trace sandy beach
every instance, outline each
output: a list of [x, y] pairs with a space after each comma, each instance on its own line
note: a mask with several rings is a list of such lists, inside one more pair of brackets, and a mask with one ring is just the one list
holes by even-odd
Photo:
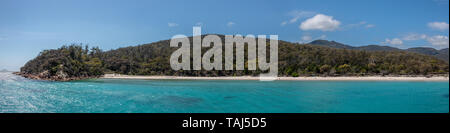
[[[276, 80], [287, 80], [310, 81], [316, 81], [314, 80], [321, 81], [449, 81], [449, 77], [403, 77], [375, 76], [371, 76], [359, 77], [353, 76], [355, 77], [277, 77]], [[107, 74], [103, 76], [100, 78], [109, 79], [150, 79], [148, 80], [155, 79], [159, 79], [190, 80], [260, 80], [260, 77], [245, 76], [233, 77], [195, 77], [173, 76], [139, 76], [125, 75], [111, 74]]]

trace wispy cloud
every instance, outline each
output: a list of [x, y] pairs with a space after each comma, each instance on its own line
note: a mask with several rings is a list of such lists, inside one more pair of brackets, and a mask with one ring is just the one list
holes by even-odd
[[353, 24], [348, 24], [347, 26], [351, 28], [354, 27], [359, 27], [363, 25], [366, 25], [368, 23], [365, 21], [361, 21], [361, 22]]
[[362, 27], [367, 29], [375, 27], [375, 25], [373, 24], [369, 24], [369, 23], [365, 21], [362, 21], [357, 23], [351, 24], [346, 24], [348, 25], [344, 26], [344, 29], [350, 29]]
[[422, 40], [427, 38], [427, 35], [424, 34], [410, 33], [402, 37], [402, 40], [409, 41]]
[[373, 24], [368, 24], [364, 27], [368, 28], [372, 28], [376, 26]]
[[401, 38], [387, 39], [382, 43], [387, 44], [389, 44], [397, 46], [403, 46], [405, 40], [406, 41], [413, 41], [424, 40], [430, 44], [427, 44], [431, 47], [438, 48], [436, 49], [448, 48], [449, 46], [449, 37], [444, 35], [435, 35], [429, 36], [431, 35], [413, 33], [409, 33]]
[[279, 25], [284, 26], [286, 26], [284, 25], [295, 23], [299, 21], [297, 20], [301, 20], [300, 19], [314, 16], [316, 14], [315, 12], [307, 11], [294, 10], [294, 11], [289, 12], [288, 14], [291, 18], [291, 19], [284, 21]]
[[230, 21], [230, 22], [227, 23], [227, 26], [230, 27], [234, 26], [235, 24], [235, 23]]
[[169, 22], [168, 25], [170, 27], [175, 27], [179, 25], [180, 24]]
[[439, 5], [448, 5], [449, 4], [449, 0], [433, 0], [433, 2], [437, 3]]
[[194, 25], [197, 26], [203, 26], [203, 23], [202, 22], [198, 22]]

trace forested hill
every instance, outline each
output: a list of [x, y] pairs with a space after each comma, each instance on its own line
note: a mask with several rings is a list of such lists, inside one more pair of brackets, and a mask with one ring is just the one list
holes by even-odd
[[387, 46], [372, 45], [362, 46], [356, 47], [348, 45], [333, 41], [321, 40], [316, 40], [309, 43], [309, 44], [322, 46], [334, 48], [349, 49], [356, 50], [375, 51], [404, 51], [411, 52], [428, 55], [437, 57], [437, 58], [447, 62], [449, 61], [449, 49], [447, 48], [439, 50], [433, 49], [435, 48], [421, 47], [416, 47], [405, 49], [401, 49], [393, 47]]
[[[40, 53], [35, 59], [31, 60], [23, 66], [18, 74], [30, 78], [37, 79], [66, 81], [100, 76], [106, 73], [113, 73], [133, 75], [160, 75], [183, 76], [241, 76], [246, 75], [257, 76], [261, 71], [251, 71], [247, 70], [241, 71], [207, 71], [203, 70], [195, 71], [175, 71], [171, 69], [169, 60], [170, 56], [177, 48], [169, 47], [170, 40], [165, 40], [157, 42], [107, 51], [103, 51], [96, 47], [90, 48], [79, 45], [75, 45], [65, 46], [58, 49], [46, 50]], [[372, 51], [341, 49], [325, 47], [307, 44], [300, 44], [283, 41], [279, 41], [279, 76], [341, 76], [345, 75], [350, 76], [379, 75], [420, 75], [443, 74], [448, 75], [449, 69], [448, 63], [431, 56], [403, 51]], [[203, 48], [202, 50], [203, 54], [208, 48]], [[225, 36], [221, 36], [223, 40]]]

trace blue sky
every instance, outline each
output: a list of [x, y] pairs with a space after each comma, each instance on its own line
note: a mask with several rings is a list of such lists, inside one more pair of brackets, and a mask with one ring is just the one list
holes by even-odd
[[232, 0], [204, 0], [192, 1], [170, 0], [54, 0], [0, 0], [0, 69], [17, 70], [29, 60], [35, 57], [41, 51], [45, 49], [52, 49], [72, 43], [82, 43], [100, 47], [105, 50], [169, 39], [176, 34], [184, 34], [190, 36], [192, 32], [192, 26], [198, 25], [202, 26], [202, 34], [206, 33], [254, 35], [262, 34], [266, 35], [273, 34], [279, 35], [279, 39], [294, 42], [307, 42], [317, 39], [333, 40], [347, 44], [356, 46], [372, 44], [385, 45], [403, 48], [420, 46], [433, 47], [438, 49], [448, 47], [449, 0], [290, 0], [248, 0], [244, 1]]

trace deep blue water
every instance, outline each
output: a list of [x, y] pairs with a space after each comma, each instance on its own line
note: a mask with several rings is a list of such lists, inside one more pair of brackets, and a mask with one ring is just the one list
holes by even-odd
[[79, 113], [89, 112], [96, 113], [179, 113], [199, 113], [203, 112], [210, 113], [311, 113], [399, 113], [409, 112], [424, 113], [449, 113], [449, 82], [422, 82], [366, 81], [279, 81], [271, 82], [249, 81], [201, 80], [129, 80], [99, 79], [69, 82], [54, 82], [30, 80], [7, 73], [0, 73], [0, 112], [35, 112], [39, 113], [48, 112]]

